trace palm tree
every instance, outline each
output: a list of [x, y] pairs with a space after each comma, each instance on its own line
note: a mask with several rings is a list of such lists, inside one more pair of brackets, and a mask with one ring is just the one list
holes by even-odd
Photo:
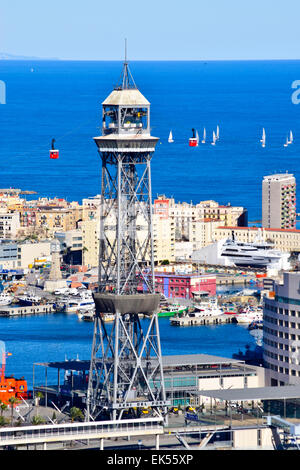
[[8, 400], [11, 406], [11, 425], [13, 422], [13, 417], [14, 405], [19, 402], [18, 398], [17, 398], [13, 396], [8, 399], [10, 400]]
[[83, 413], [82, 412], [79, 408], [75, 407], [72, 407], [70, 410], [70, 415], [72, 424], [75, 421], [83, 421], [84, 417]]
[[44, 398], [44, 396], [42, 392], [37, 392], [35, 396], [36, 398], [36, 405], [39, 406], [40, 402], [40, 400]]

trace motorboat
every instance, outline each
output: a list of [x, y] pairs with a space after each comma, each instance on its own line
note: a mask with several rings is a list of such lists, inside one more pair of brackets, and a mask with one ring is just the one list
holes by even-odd
[[114, 322], [115, 318], [115, 315], [113, 314], [108, 313], [105, 313], [101, 314], [102, 321], [106, 323], [110, 322]]
[[[194, 306], [191, 311], [187, 312], [184, 316], [190, 318], [201, 318], [205, 319], [205, 318], [218, 316], [226, 314], [223, 308], [218, 306], [218, 302], [215, 299], [210, 302], [201, 303], [199, 306]], [[178, 318], [178, 314], [171, 318], [170, 317], [170, 321], [175, 320]]]
[[9, 305], [12, 303], [13, 299], [13, 298], [10, 294], [2, 292], [1, 294], [0, 292], [0, 306]]
[[83, 309], [86, 310], [90, 310], [95, 308], [95, 305], [94, 300], [85, 300], [72, 298], [68, 298], [66, 304], [65, 312], [69, 313], [76, 312]]
[[158, 313], [158, 317], [173, 317], [173, 316], [178, 314], [179, 315], [183, 314], [188, 311], [188, 307], [184, 306], [176, 305], [172, 304], [174, 305], [169, 305], [165, 307], [162, 307], [160, 311]]
[[236, 319], [238, 323], [247, 324], [249, 325], [255, 322], [262, 322], [263, 318], [263, 311], [262, 307], [251, 307], [249, 306], [236, 315]]
[[22, 306], [27, 306], [36, 305], [40, 303], [42, 299], [41, 297], [33, 294], [25, 294], [17, 297], [18, 303]]
[[79, 319], [86, 321], [94, 321], [95, 317], [95, 312], [92, 308], [91, 310], [82, 310], [78, 312], [77, 311]]

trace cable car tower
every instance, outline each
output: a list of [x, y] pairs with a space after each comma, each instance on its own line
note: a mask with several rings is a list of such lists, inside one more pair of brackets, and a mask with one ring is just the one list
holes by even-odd
[[[137, 88], [130, 72], [125, 53], [125, 60], [120, 83], [102, 103], [102, 135], [94, 138], [102, 161], [101, 186], [99, 269], [99, 283], [98, 292], [94, 294], [96, 308], [91, 359], [87, 397], [87, 420], [103, 416], [121, 420], [125, 410], [135, 409], [137, 414], [144, 408], [151, 408], [155, 416], [165, 416], [167, 404], [163, 377], [162, 358], [157, 311], [159, 307], [160, 295], [155, 293], [153, 250], [151, 177], [150, 165], [152, 154], [159, 139], [150, 135], [150, 104]], [[113, 317], [112, 323], [105, 323], [105, 314]], [[147, 318], [141, 321], [138, 314], [143, 314]]]

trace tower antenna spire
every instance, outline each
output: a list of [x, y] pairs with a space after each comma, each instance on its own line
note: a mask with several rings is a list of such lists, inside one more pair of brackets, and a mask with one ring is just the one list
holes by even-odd
[[127, 53], [127, 38], [125, 38], [125, 42], [124, 61], [123, 69], [122, 73], [120, 83], [116, 88], [116, 89], [121, 90], [131, 89], [135, 89], [137, 88], [132, 75], [129, 68], [128, 64]]

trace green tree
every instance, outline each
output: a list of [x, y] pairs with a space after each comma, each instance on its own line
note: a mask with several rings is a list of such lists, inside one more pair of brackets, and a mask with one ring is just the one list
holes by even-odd
[[6, 426], [8, 424], [8, 420], [4, 417], [1, 415], [0, 418], [0, 427]]
[[7, 410], [8, 406], [8, 405], [3, 402], [1, 402], [0, 407], [1, 413], [1, 417], [3, 417], [3, 412]]
[[70, 414], [71, 422], [78, 421], [82, 421], [84, 420], [84, 416], [82, 412], [79, 408], [75, 407], [72, 407], [70, 410]]
[[34, 425], [41, 425], [45, 423], [45, 421], [43, 417], [39, 415], [36, 415], [32, 417], [31, 423]]

